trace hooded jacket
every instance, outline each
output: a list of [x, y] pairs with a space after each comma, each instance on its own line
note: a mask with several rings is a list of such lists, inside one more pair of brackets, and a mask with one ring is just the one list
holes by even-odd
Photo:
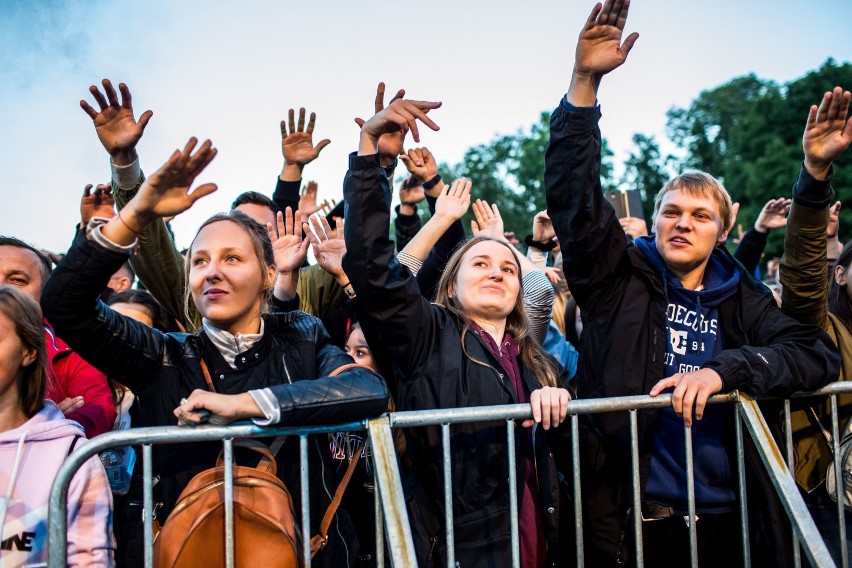
[[[576, 384], [578, 397], [591, 398], [647, 394], [665, 376], [668, 336], [666, 279], [643, 251], [627, 239], [610, 204], [604, 199], [600, 182], [600, 108], [575, 109], [563, 101], [551, 116], [551, 137], [546, 154], [545, 177], [548, 210], [563, 251], [563, 269], [572, 292], [583, 314], [580, 363]], [[779, 311], [770, 292], [743, 269], [723, 247], [716, 247], [711, 256], [738, 271], [740, 280], [733, 294], [718, 304], [718, 324], [724, 335], [724, 349], [700, 365], [717, 371], [723, 382], [723, 392], [741, 389], [752, 394], [785, 397], [798, 390], [813, 390], [837, 378], [840, 358], [827, 335], [818, 327], [798, 323]], [[584, 520], [587, 549], [623, 563], [632, 555], [632, 542], [627, 536], [631, 503], [630, 427], [627, 412], [593, 414], [593, 425], [583, 433]], [[766, 534], [772, 532], [771, 542], [762, 541], [781, 565], [788, 561], [789, 534], [781, 522], [783, 510], [771, 508], [775, 500], [768, 482], [749, 485], [749, 498], [762, 501], [761, 513], [750, 516], [752, 530], [761, 531], [766, 520]], [[639, 412], [640, 486], [645, 489], [658, 411]], [[749, 471], [763, 475], [760, 464]]]
[[[49, 494], [57, 472], [73, 445], [85, 443], [80, 425], [65, 418], [56, 405], [48, 401], [41, 410], [20, 427], [0, 434], [0, 500], [0, 567], [22, 566], [47, 561], [47, 519]], [[80, 468], [71, 481], [68, 494], [67, 525], [67, 566], [93, 567], [112, 566], [114, 545], [112, 535], [112, 493], [102, 465], [97, 456], [93, 456]]]

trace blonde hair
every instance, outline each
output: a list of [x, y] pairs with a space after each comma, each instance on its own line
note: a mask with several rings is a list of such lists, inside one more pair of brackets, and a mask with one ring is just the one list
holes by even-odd
[[679, 190], [693, 197], [703, 197], [708, 196], [717, 203], [722, 224], [722, 232], [727, 233], [731, 228], [733, 220], [731, 216], [733, 207], [730, 195], [722, 184], [716, 178], [705, 172], [695, 170], [686, 172], [677, 176], [665, 184], [656, 195], [654, 204], [653, 219], [656, 222], [664, 196], [672, 191]]

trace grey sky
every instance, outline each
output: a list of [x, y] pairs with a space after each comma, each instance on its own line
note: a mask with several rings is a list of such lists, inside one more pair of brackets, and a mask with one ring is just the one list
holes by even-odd
[[[0, 127], [5, 135], [0, 138], [0, 233], [15, 235], [46, 248], [63, 251], [72, 239], [83, 185], [108, 180], [108, 160], [78, 102], [88, 95], [87, 87], [104, 77], [130, 85], [138, 113], [151, 108], [155, 114], [139, 147], [143, 169], [153, 171], [191, 135], [212, 139], [221, 152], [200, 180], [218, 182], [220, 189], [174, 222], [179, 246], [187, 244], [201, 220], [226, 207], [237, 193], [249, 189], [271, 193], [281, 166], [279, 122], [291, 107], [305, 106], [319, 115], [315, 135], [333, 142], [304, 174], [320, 183], [320, 197], [338, 198], [347, 155], [358, 144], [354, 116], [368, 117], [377, 81], [386, 81], [389, 92], [404, 86], [411, 97], [445, 102], [432, 116], [443, 130], [423, 135], [423, 142], [443, 161], [458, 161], [467, 147], [531, 124], [541, 111], [553, 108], [567, 87], [577, 33], [593, 4], [587, 1], [467, 2], [436, 0], [426, 4], [369, 2], [181, 2], [150, 0], [143, 2], [6, 0], [0, 3]], [[666, 109], [686, 105], [702, 91], [749, 72], [781, 82], [796, 78], [830, 58], [852, 61], [848, 24], [852, 19], [852, 2], [765, 0], [688, 0], [684, 1], [634, 0], [627, 28], [641, 35], [626, 65], [604, 80], [601, 91], [602, 129], [620, 159], [627, 153], [634, 131], [664, 136]]]

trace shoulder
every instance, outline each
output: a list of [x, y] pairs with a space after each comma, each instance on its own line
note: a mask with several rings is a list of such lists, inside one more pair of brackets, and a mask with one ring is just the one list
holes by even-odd
[[267, 327], [267, 331], [276, 337], [288, 341], [317, 341], [322, 337], [328, 335], [320, 319], [303, 311], [298, 310], [284, 313], [269, 313], [264, 315], [264, 322]]

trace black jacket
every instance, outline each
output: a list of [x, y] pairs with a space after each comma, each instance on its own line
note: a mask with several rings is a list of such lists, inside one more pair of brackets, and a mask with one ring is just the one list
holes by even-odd
[[[546, 155], [545, 178], [548, 210], [563, 250], [563, 271], [582, 314], [584, 325], [576, 387], [579, 398], [591, 398], [646, 394], [663, 376], [668, 337], [666, 311], [668, 302], [659, 274], [640, 250], [627, 240], [612, 207], [601, 195], [599, 109], [569, 111], [562, 103], [551, 117], [551, 138]], [[735, 294], [719, 306], [719, 322], [727, 349], [701, 366], [716, 370], [723, 380], [725, 392], [738, 389], [757, 395], [787, 396], [797, 390], [812, 390], [838, 378], [839, 357], [826, 334], [815, 326], [803, 325], [780, 313], [770, 292], [740, 267], [740, 284]], [[627, 412], [597, 414], [582, 444], [586, 457], [583, 470], [585, 535], [589, 549], [622, 561], [632, 552], [633, 541], [625, 536], [631, 503], [629, 425]], [[656, 412], [640, 412], [640, 470], [644, 487]], [[719, 246], [713, 254], [730, 255]]]
[[[47, 283], [42, 296], [42, 308], [72, 347], [107, 375], [118, 377], [138, 396], [143, 426], [176, 425], [173, 409], [195, 389], [208, 389], [199, 362], [201, 356], [208, 363], [217, 393], [235, 394], [269, 386], [281, 403], [282, 423], [303, 425], [345, 423], [379, 415], [387, 409], [388, 391], [381, 377], [363, 368], [352, 368], [332, 378], [328, 374], [353, 360], [331, 343], [319, 320], [302, 312], [266, 314], [264, 338], [236, 360], [237, 369], [231, 369], [203, 331], [193, 334], [160, 332], [121, 315], [97, 299], [110, 276], [125, 261], [127, 256], [104, 249], [81, 234]], [[212, 466], [221, 444], [187, 444], [157, 447], [155, 471], [160, 477], [159, 488], [166, 515], [193, 474]], [[312, 437], [310, 446], [311, 496], [312, 524], [315, 530], [336, 486], [334, 468], [324, 438]], [[278, 454], [279, 474], [295, 497], [299, 492], [298, 437], [290, 437]], [[316, 560], [333, 555], [322, 552]], [[338, 560], [327, 565], [346, 565]], [[334, 524], [330, 536], [335, 541]]]
[[[372, 351], [392, 364], [387, 371], [398, 389], [397, 400], [400, 410], [419, 410], [519, 403], [516, 390], [482, 339], [471, 330], [462, 337], [463, 324], [453, 313], [424, 299], [411, 273], [396, 260], [389, 235], [390, 187], [376, 156], [352, 156], [344, 185], [344, 197], [347, 204], [345, 231], [347, 252], [342, 263], [356, 292], [361, 324]], [[451, 451], [456, 559], [461, 567], [511, 565], [508, 472], [505, 423], [454, 425], [451, 431]], [[414, 471], [406, 484], [411, 522], [420, 566], [445, 566], [442, 448], [440, 427], [415, 428], [406, 433]], [[565, 427], [547, 433], [537, 428], [534, 443], [525, 446], [534, 449], [540, 492], [540, 502], [551, 559], [573, 558], [573, 550], [560, 554], [560, 514], [571, 513], [571, 505], [560, 506], [560, 483], [550, 438], [568, 435]], [[530, 370], [521, 366], [523, 380], [530, 391], [539, 387]], [[517, 427], [519, 464], [524, 453], [520, 441], [530, 430]], [[562, 529], [573, 535], [573, 523]], [[567, 371], [561, 379], [567, 384]]]

